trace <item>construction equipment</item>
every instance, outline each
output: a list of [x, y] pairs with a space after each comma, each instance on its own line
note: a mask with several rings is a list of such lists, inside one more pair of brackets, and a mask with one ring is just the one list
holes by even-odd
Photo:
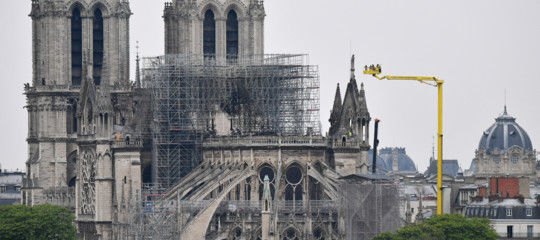
[[442, 103], [443, 90], [443, 86], [444, 80], [439, 79], [435, 77], [411, 76], [383, 76], [381, 77], [377, 75], [382, 73], [382, 68], [378, 63], [377, 65], [364, 66], [364, 74], [368, 74], [380, 80], [386, 79], [391, 80], [414, 80], [426, 84], [437, 87], [438, 91], [438, 139], [437, 176], [437, 214], [440, 215], [443, 213], [443, 204], [442, 206], [443, 199], [442, 176], [442, 167], [443, 153], [442, 148], [443, 142], [442, 123], [443, 101]]

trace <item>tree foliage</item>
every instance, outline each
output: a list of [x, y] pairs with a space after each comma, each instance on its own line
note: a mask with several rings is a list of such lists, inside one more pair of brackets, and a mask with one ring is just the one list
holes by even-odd
[[0, 207], [0, 240], [8, 239], [13, 240], [26, 240], [49, 239], [69, 240], [76, 239], [76, 229], [74, 225], [75, 216], [67, 208], [49, 204], [44, 204], [31, 207], [24, 205], [12, 205]]
[[431, 240], [459, 240], [463, 239], [478, 240], [493, 240], [499, 237], [495, 230], [491, 228], [489, 224], [490, 220], [477, 218], [468, 219], [462, 215], [456, 214], [445, 214], [443, 215], [436, 216], [421, 223], [408, 226], [401, 228], [395, 233], [385, 232], [373, 238], [373, 240], [406, 240], [410, 239]]

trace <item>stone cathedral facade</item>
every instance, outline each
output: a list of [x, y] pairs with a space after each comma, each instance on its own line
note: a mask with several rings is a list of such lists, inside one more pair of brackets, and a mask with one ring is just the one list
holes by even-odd
[[[70, 207], [75, 213], [79, 237], [86, 239], [128, 239], [126, 233], [130, 227], [130, 207], [138, 204], [135, 200], [140, 199], [145, 169], [151, 169], [156, 162], [154, 155], [141, 136], [151, 134], [144, 119], [152, 119], [137, 104], [149, 97], [142, 88], [139, 76], [132, 84], [129, 73], [129, 19], [132, 14], [127, 0], [32, 0], [32, 17], [33, 77], [31, 83], [25, 84], [26, 108], [28, 112], [28, 158], [26, 162], [27, 173], [22, 190], [22, 203], [28, 205], [49, 203]], [[206, 136], [202, 144], [202, 162], [198, 167], [165, 193], [163, 198], [172, 201], [212, 202], [195, 213], [186, 212], [178, 214], [179, 237], [187, 239], [345, 239], [345, 214], [334, 204], [338, 199], [340, 177], [352, 174], [366, 174], [368, 169], [369, 131], [370, 116], [367, 107], [363, 86], [358, 87], [354, 73], [354, 57], [351, 63], [351, 75], [343, 100], [338, 85], [330, 120], [331, 126], [328, 137], [308, 132], [284, 136], [276, 132], [266, 136], [230, 134]], [[218, 64], [238, 63], [237, 59], [264, 55], [264, 5], [260, 0], [175, 0], [165, 4], [164, 14], [165, 28], [165, 54], [180, 54], [199, 55]], [[224, 211], [218, 209], [221, 201], [237, 201], [238, 213], [235, 209]]]
[[128, 201], [137, 193], [141, 185], [140, 158], [141, 144], [135, 141], [129, 141], [130, 125], [133, 120], [133, 88], [129, 78], [129, 19], [132, 13], [127, 0], [93, 1], [59, 1], [33, 0], [30, 16], [32, 20], [33, 76], [31, 84], [26, 84], [25, 93], [27, 97], [28, 123], [28, 146], [27, 173], [22, 192], [22, 203], [29, 205], [50, 203], [71, 207], [75, 213], [80, 237], [88, 239], [113, 239], [113, 235], [126, 221]]

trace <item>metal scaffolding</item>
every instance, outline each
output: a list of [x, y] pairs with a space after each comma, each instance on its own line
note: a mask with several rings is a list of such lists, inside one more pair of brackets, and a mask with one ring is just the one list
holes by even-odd
[[319, 79], [317, 66], [307, 65], [307, 55], [263, 55], [245, 56], [235, 59], [221, 59], [206, 55], [168, 55], [143, 59], [143, 87], [150, 89], [151, 95], [153, 151], [153, 182], [167, 188], [171, 186], [188, 173], [201, 162], [202, 139], [207, 136], [222, 135], [305, 135], [309, 134], [320, 135], [319, 102]]
[[142, 198], [133, 199], [129, 207], [127, 231], [122, 239], [142, 240], [157, 239], [168, 240], [177, 239], [178, 234], [179, 206], [177, 200], [159, 200], [161, 190], [164, 190], [156, 186], [145, 184], [142, 190]]
[[399, 186], [394, 184], [381, 184], [379, 183], [373, 184], [342, 183], [340, 186], [340, 194], [345, 220], [345, 226], [347, 239], [355, 240], [366, 239], [370, 239], [379, 234], [386, 231], [394, 232], [403, 225], [403, 220], [400, 216], [400, 203]]

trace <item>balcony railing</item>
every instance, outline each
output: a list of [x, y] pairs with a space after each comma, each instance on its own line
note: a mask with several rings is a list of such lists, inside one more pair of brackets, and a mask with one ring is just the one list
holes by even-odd
[[499, 233], [500, 237], [497, 239], [540, 239], [540, 232], [529, 232], [531, 233], [523, 232], [514, 232], [513, 234], [509, 235], [505, 232]]

